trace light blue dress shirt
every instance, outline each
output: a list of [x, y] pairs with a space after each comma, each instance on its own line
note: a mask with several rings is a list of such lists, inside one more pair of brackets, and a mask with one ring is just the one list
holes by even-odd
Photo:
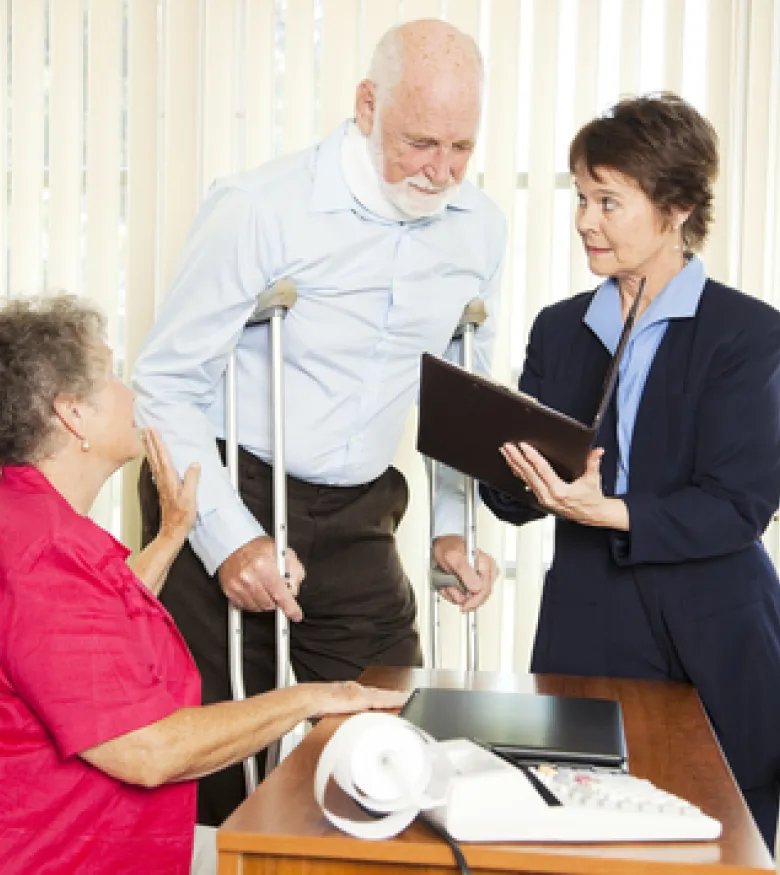
[[[224, 436], [224, 373], [230, 353], [237, 348], [240, 444], [265, 462], [271, 460], [270, 342], [266, 326], [243, 331], [257, 295], [283, 276], [293, 280], [300, 298], [283, 323], [285, 385], [287, 473], [315, 484], [352, 485], [373, 481], [390, 466], [409, 410], [418, 395], [420, 355], [424, 352], [454, 356], [451, 337], [467, 302], [481, 295], [490, 317], [476, 334], [476, 369], [488, 373], [500, 298], [500, 278], [506, 239], [505, 220], [494, 203], [471, 184], [464, 182], [455, 201], [436, 217], [405, 222], [381, 218], [362, 207], [343, 180], [340, 155], [346, 124], [316, 147], [216, 183], [194, 221], [172, 285], [139, 356], [133, 376], [138, 423], [160, 430], [180, 473], [195, 460], [202, 464], [197, 520], [189, 540], [210, 574], [227, 556], [264, 531], [234, 493], [216, 452], [214, 439]], [[442, 479], [436, 511], [436, 534], [463, 532], [462, 491], [450, 471]]]
[[[618, 460], [615, 488], [615, 495], [624, 495], [629, 489], [629, 467], [632, 436], [638, 409], [652, 363], [671, 319], [692, 318], [696, 313], [707, 278], [702, 263], [695, 255], [655, 298], [636, 322], [620, 363], [617, 391], [618, 424], [617, 428]], [[598, 337], [610, 353], [614, 355], [623, 326], [623, 319], [618, 284], [612, 277], [598, 288], [583, 318], [584, 322]]]

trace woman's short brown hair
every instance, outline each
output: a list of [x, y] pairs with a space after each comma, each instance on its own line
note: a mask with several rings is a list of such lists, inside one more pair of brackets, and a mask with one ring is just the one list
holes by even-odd
[[660, 213], [668, 217], [672, 208], [693, 209], [682, 228], [685, 249], [698, 250], [706, 238], [712, 218], [713, 185], [718, 173], [718, 137], [712, 125], [691, 105], [673, 93], [662, 93], [657, 95], [623, 99], [601, 117], [592, 120], [580, 129], [569, 147], [569, 167], [573, 174], [584, 164], [592, 178], [599, 179], [598, 168], [608, 168], [634, 180]]
[[0, 385], [3, 391], [0, 406], [0, 465], [26, 464], [40, 460], [51, 452], [55, 434], [54, 401], [59, 395], [70, 394], [81, 399], [89, 399], [105, 379], [105, 360], [101, 345], [105, 335], [106, 322], [102, 314], [89, 301], [68, 295], [57, 296], [11, 300], [0, 306]]

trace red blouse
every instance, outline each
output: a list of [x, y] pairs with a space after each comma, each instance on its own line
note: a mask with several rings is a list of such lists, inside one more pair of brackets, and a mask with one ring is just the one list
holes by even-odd
[[0, 478], [0, 865], [4, 875], [19, 873], [189, 873], [195, 817], [195, 782], [184, 782], [149, 790], [112, 779], [77, 756], [82, 750], [160, 720], [182, 707], [200, 705], [200, 679], [192, 657], [168, 613], [126, 565], [127, 550], [91, 520], [76, 513], [40, 472], [30, 467], [6, 467]]

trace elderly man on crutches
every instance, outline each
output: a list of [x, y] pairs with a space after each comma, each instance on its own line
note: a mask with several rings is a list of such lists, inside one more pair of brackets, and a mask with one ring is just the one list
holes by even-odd
[[[371, 664], [415, 665], [422, 662], [414, 595], [398, 556], [394, 535], [407, 503], [407, 484], [392, 464], [406, 417], [418, 394], [421, 353], [445, 354], [466, 305], [478, 296], [489, 314], [475, 339], [475, 369], [488, 372], [499, 306], [501, 269], [506, 241], [505, 221], [493, 201], [464, 179], [477, 134], [482, 92], [482, 62], [475, 42], [443, 21], [416, 21], [394, 28], [379, 42], [368, 77], [357, 87], [355, 116], [314, 148], [216, 183], [195, 220], [172, 285], [139, 358], [134, 375], [139, 422], [159, 428], [180, 470], [196, 459], [202, 466], [197, 520], [189, 542], [172, 567], [162, 598], [192, 651], [203, 677], [203, 702], [230, 699], [227, 626], [229, 604], [243, 611], [243, 671], [247, 696], [275, 686], [276, 609], [289, 618], [290, 657], [298, 681], [354, 679]], [[279, 573], [273, 536], [272, 442], [270, 338], [267, 326], [246, 327], [261, 294], [283, 278], [292, 281], [299, 297], [282, 322], [285, 395], [287, 532], [286, 577]], [[495, 575], [495, 562], [478, 551], [474, 568], [466, 556], [461, 478], [439, 479], [434, 555], [441, 569], [455, 574], [469, 594], [451, 586], [443, 592], [465, 610], [476, 608], [489, 596]], [[236, 768], [200, 782], [199, 820], [218, 825], [245, 796], [243, 774]], [[236, 358], [239, 497], [225, 471], [225, 374], [233, 352]], [[153, 485], [142, 475], [142, 507], [152, 507]]]

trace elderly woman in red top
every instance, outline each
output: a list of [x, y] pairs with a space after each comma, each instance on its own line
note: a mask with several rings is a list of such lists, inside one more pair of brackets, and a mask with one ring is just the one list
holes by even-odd
[[155, 434], [146, 435], [147, 454], [161, 493], [162, 528], [157, 540], [128, 564], [128, 551], [86, 516], [107, 477], [142, 451], [133, 419], [133, 395], [112, 373], [112, 356], [104, 341], [104, 319], [88, 303], [70, 297], [11, 302], [0, 311], [0, 466], [0, 857], [3, 873], [186, 873], [190, 871], [195, 815], [195, 779], [246, 758], [309, 716], [400, 706], [404, 695], [347, 684], [305, 684], [248, 699], [200, 707], [200, 678], [182, 637], [155, 596], [194, 519], [198, 471], [193, 467], [180, 482]]

